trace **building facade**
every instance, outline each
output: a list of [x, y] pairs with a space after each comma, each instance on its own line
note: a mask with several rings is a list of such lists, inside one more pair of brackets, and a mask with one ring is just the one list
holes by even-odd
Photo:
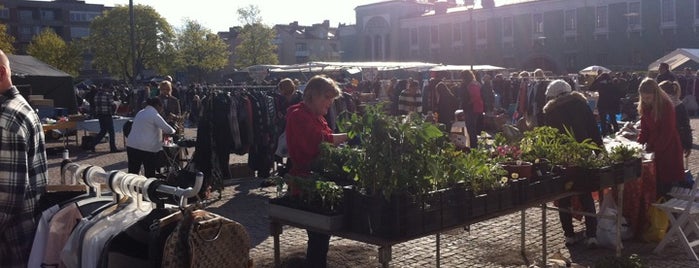
[[276, 37], [274, 41], [277, 46], [277, 53], [280, 64], [285, 65], [304, 63], [310, 61], [339, 61], [341, 58], [340, 51], [341, 53], [340, 42], [337, 36], [338, 28], [334, 27], [330, 27], [328, 19], [321, 23], [308, 26], [301, 26], [296, 21], [286, 25], [277, 24], [273, 28], [276, 33]]
[[[356, 32], [350, 38], [356, 40], [353, 45], [358, 48], [356, 60], [422, 61], [449, 64], [490, 64], [516, 69], [530, 70], [540, 68], [557, 73], [574, 73], [588, 65], [603, 65], [614, 70], [645, 70], [649, 63], [677, 48], [684, 47], [696, 47], [699, 43], [699, 0], [523, 0], [513, 4], [483, 8], [479, 0], [473, 5], [458, 5], [453, 1], [426, 3], [419, 1], [393, 0], [356, 7]], [[344, 36], [339, 36], [343, 43], [347, 42]]]
[[49, 27], [67, 42], [89, 36], [89, 22], [109, 8], [99, 4], [88, 4], [83, 1], [77, 0], [57, 0], [49, 2], [43, 1], [9, 0], [3, 0], [1, 4], [0, 13], [0, 23], [7, 25], [9, 34], [15, 36], [16, 40], [15, 47], [19, 53], [24, 53], [33, 36], [39, 33], [45, 28]]

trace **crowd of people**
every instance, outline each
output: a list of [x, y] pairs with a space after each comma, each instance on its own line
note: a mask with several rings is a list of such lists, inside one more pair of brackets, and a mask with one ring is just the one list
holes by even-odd
[[[392, 79], [384, 85], [377, 80], [360, 82], [355, 79], [314, 76], [306, 82], [284, 78], [266, 83], [277, 86], [282, 102], [278, 104], [288, 152], [288, 171], [291, 175], [304, 177], [310, 174], [310, 164], [319, 154], [318, 146], [322, 141], [338, 145], [347, 141], [347, 134], [339, 132], [334, 123], [333, 103], [344, 94], [370, 92], [387, 99], [386, 111], [394, 115], [421, 114], [445, 125], [447, 131], [456, 121], [463, 121], [468, 133], [470, 146], [477, 146], [477, 137], [484, 128], [486, 114], [505, 113], [511, 121], [525, 130], [538, 126], [572, 129], [577, 140], [589, 139], [602, 146], [602, 137], [618, 132], [617, 115], [621, 113], [622, 121], [640, 121], [638, 142], [655, 155], [658, 178], [657, 195], [665, 195], [673, 186], [684, 186], [683, 158], [690, 155], [692, 143], [692, 131], [689, 125], [689, 116], [697, 110], [697, 77], [691, 69], [685, 69], [683, 75], [673, 75], [666, 64], [661, 64], [658, 75], [653, 78], [638, 74], [621, 72], [577, 76], [547, 77], [542, 69], [509, 74], [463, 70], [459, 81], [434, 77], [423, 82], [416, 79]], [[0, 186], [0, 267], [24, 267], [39, 215], [36, 204], [47, 184], [44, 136], [38, 116], [12, 85], [8, 59], [0, 50], [0, 127], [3, 141], [25, 145], [0, 150], [11, 156], [0, 159], [1, 165], [15, 166]], [[162, 148], [163, 135], [174, 135], [184, 120], [194, 127], [200, 119], [202, 100], [210, 89], [207, 85], [192, 84], [185, 88], [166, 76], [160, 83], [150, 82], [133, 91], [122, 85], [91, 86], [79, 99], [82, 110], [100, 121], [100, 132], [88, 149], [94, 152], [96, 143], [109, 134], [110, 152], [119, 152], [114, 139], [113, 115], [120, 113], [134, 117], [131, 133], [125, 142], [130, 173], [139, 173], [142, 166], [147, 176], [154, 176], [153, 160]], [[307, 263], [313, 267], [325, 267], [329, 236], [308, 231]], [[560, 217], [567, 245], [576, 243], [570, 214], [561, 212]], [[595, 247], [595, 217], [586, 217], [586, 245]], [[595, 213], [595, 207], [590, 194], [579, 195], [585, 212]], [[565, 199], [558, 204], [569, 207], [571, 200]]]

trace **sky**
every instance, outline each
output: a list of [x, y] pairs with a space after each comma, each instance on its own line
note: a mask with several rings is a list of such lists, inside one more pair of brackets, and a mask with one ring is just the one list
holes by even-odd
[[[384, 0], [297, 0], [293, 1], [287, 0], [133, 0], [133, 4], [141, 4], [151, 6], [172, 25], [177, 28], [181, 28], [186, 18], [195, 20], [213, 32], [228, 31], [229, 27], [241, 25], [238, 19], [237, 12], [238, 8], [255, 5], [260, 9], [263, 23], [272, 26], [276, 24], [288, 24], [297, 20], [300, 25], [307, 26], [329, 20], [331, 26], [335, 27], [340, 23], [355, 24], [355, 14], [354, 10], [356, 6], [379, 2]], [[82, 0], [89, 4], [102, 4], [106, 6], [129, 5], [129, 0]], [[496, 0], [496, 5], [501, 5], [510, 2], [515, 2], [523, 0]], [[457, 0], [461, 4], [464, 0]]]

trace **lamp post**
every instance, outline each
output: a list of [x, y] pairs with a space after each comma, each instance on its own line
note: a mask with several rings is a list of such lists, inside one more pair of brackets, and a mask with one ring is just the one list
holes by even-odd
[[136, 62], [136, 57], [135, 52], [136, 54], [135, 35], [135, 19], [133, 7], [133, 0], [129, 0], [129, 6], [130, 28], [130, 45], [132, 64], [132, 89], [135, 89], [136, 85], [136, 78], [138, 70]]

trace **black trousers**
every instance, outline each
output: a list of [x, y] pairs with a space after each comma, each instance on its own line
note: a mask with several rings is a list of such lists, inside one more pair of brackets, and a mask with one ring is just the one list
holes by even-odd
[[144, 176], [148, 178], [153, 178], [156, 174], [156, 168], [158, 168], [158, 154], [129, 147], [127, 147], [128, 169], [128, 173], [139, 174], [142, 165], [144, 169]]
[[100, 127], [100, 131], [97, 135], [93, 145], [89, 148], [93, 148], [106, 136], [104, 135], [109, 134], [109, 138], [110, 150], [113, 151], [117, 150], [115, 139], [115, 132], [114, 128], [113, 119], [111, 115], [99, 115], [97, 116], [99, 123]]

